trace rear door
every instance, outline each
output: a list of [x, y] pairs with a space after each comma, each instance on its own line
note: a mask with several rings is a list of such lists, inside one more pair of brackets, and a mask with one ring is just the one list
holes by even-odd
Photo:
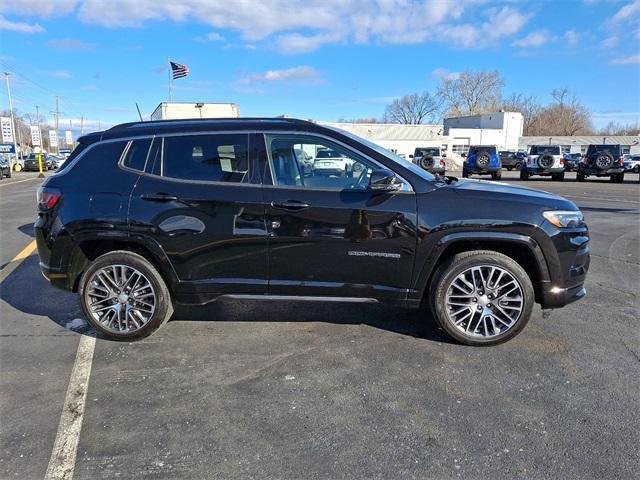
[[[409, 183], [405, 181], [402, 191], [390, 193], [373, 192], [367, 189], [369, 176], [372, 170], [383, 168], [375, 161], [348, 147], [325, 137], [305, 134], [274, 134], [264, 136], [265, 148], [260, 157], [265, 169], [265, 184], [264, 191], [269, 238], [270, 272], [269, 290], [270, 294], [319, 296], [368, 297], [394, 299], [405, 298], [410, 287], [416, 242], [416, 198]], [[316, 161], [325, 161], [325, 157], [348, 158], [349, 169], [328, 173], [325, 168], [318, 174], [304, 175], [296, 159], [295, 149], [304, 150]]]
[[195, 302], [204, 301], [210, 295], [229, 293], [266, 293], [268, 280], [267, 265], [267, 234], [264, 221], [264, 207], [260, 182], [249, 153], [249, 135], [245, 133], [199, 133], [186, 135], [170, 135], [155, 138], [144, 167], [145, 173], [140, 178], [132, 194], [130, 209], [130, 225], [132, 236], [140, 240], [158, 245], [167, 257], [179, 280], [174, 290], [185, 298], [192, 296]]

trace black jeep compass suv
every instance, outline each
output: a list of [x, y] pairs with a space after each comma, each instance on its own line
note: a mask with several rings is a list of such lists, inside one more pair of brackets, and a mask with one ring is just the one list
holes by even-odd
[[[147, 336], [170, 318], [174, 303], [200, 305], [222, 296], [253, 297], [295, 296], [310, 299], [373, 300], [414, 307], [425, 306], [420, 315], [433, 316], [442, 328], [458, 341], [473, 345], [497, 344], [515, 336], [528, 322], [535, 301], [546, 309], [557, 308], [585, 296], [583, 285], [589, 264], [588, 232], [581, 213], [571, 201], [544, 192], [501, 184], [434, 176], [381, 147], [346, 132], [295, 119], [242, 119], [133, 122], [79, 138], [79, 146], [56, 174], [48, 178], [38, 192], [38, 217], [35, 228], [42, 273], [54, 286], [78, 292], [82, 309], [92, 326], [107, 337], [127, 340]], [[336, 174], [303, 175], [300, 151], [310, 163], [320, 155], [325, 162], [327, 149], [348, 167], [348, 175], [336, 168]]]

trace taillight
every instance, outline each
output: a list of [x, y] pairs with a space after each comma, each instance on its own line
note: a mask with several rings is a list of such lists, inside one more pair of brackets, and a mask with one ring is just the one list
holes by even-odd
[[619, 165], [622, 166], [624, 165], [624, 159], [625, 158], [621, 157], [619, 159]]
[[441, 159], [440, 161], [440, 165], [444, 167], [445, 165], [445, 161]]
[[60, 198], [61, 194], [60, 190], [54, 188], [44, 187], [40, 187], [37, 192], [37, 198], [38, 208], [41, 210], [47, 210], [52, 209], [56, 205]]
[[565, 160], [566, 159], [562, 158], [560, 160], [560, 165], [564, 166], [565, 164]]

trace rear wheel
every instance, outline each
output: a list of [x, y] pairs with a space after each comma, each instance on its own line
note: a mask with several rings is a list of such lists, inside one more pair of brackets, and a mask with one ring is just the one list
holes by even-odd
[[640, 165], [636, 165], [635, 167], [634, 165], [633, 172], [636, 173], [640, 173]]
[[491, 175], [492, 180], [501, 180], [501, 172], [497, 171], [499, 172], [492, 172]]
[[435, 275], [430, 288], [432, 307], [436, 321], [449, 335], [464, 344], [482, 346], [496, 345], [514, 337], [525, 327], [531, 315], [534, 301], [534, 291], [529, 277], [519, 264], [507, 256], [497, 252], [484, 250], [478, 250], [458, 254], [439, 268]]
[[527, 170], [523, 169], [521, 169], [520, 172], [520, 180], [525, 181], [527, 181], [529, 178], [529, 173]]
[[576, 176], [577, 183], [578, 182], [584, 182], [586, 178], [583, 172], [578, 172]]
[[93, 327], [107, 337], [116, 340], [132, 340], [148, 336], [165, 323], [173, 313], [173, 309], [169, 291], [162, 277], [149, 261], [137, 254], [126, 251], [114, 251], [98, 257], [81, 276], [79, 287], [80, 304], [86, 318]]
[[12, 177], [12, 173], [11, 168], [8, 168], [7, 173], [7, 178], [11, 178]]
[[614, 174], [610, 176], [610, 181], [613, 183], [623, 183], [624, 179], [624, 173], [617, 173], [619, 174]]
[[564, 179], [565, 174], [564, 172], [560, 172], [562, 173], [552, 174], [552, 180], [557, 181], [563, 181]]
[[468, 172], [465, 170], [463, 170], [462, 174], [463, 178], [468, 178], [469, 176]]

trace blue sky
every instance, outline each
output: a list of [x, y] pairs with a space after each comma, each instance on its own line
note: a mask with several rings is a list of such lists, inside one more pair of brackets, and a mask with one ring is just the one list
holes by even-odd
[[[500, 70], [506, 79], [505, 95], [515, 92], [536, 96], [541, 102], [548, 102], [552, 88], [570, 87], [593, 112], [596, 127], [613, 120], [637, 124], [640, 114], [640, 1], [571, 0], [557, 1], [422, 0], [247, 0], [163, 2], [152, 0], [3, 0], [0, 6], [0, 57], [3, 71], [11, 71], [14, 107], [21, 112], [34, 112], [36, 103], [45, 114], [54, 109], [54, 95], [61, 95], [62, 118], [76, 120], [83, 114], [89, 129], [137, 119], [135, 101], [147, 116], [160, 101], [167, 101], [167, 57], [190, 67], [191, 75], [174, 83], [174, 101], [238, 102], [242, 115], [271, 116], [280, 114], [325, 120], [360, 117], [381, 116], [387, 103], [403, 94], [426, 90], [434, 93], [441, 78], [466, 69]], [[2, 89], [2, 108], [7, 108], [6, 90]]]

